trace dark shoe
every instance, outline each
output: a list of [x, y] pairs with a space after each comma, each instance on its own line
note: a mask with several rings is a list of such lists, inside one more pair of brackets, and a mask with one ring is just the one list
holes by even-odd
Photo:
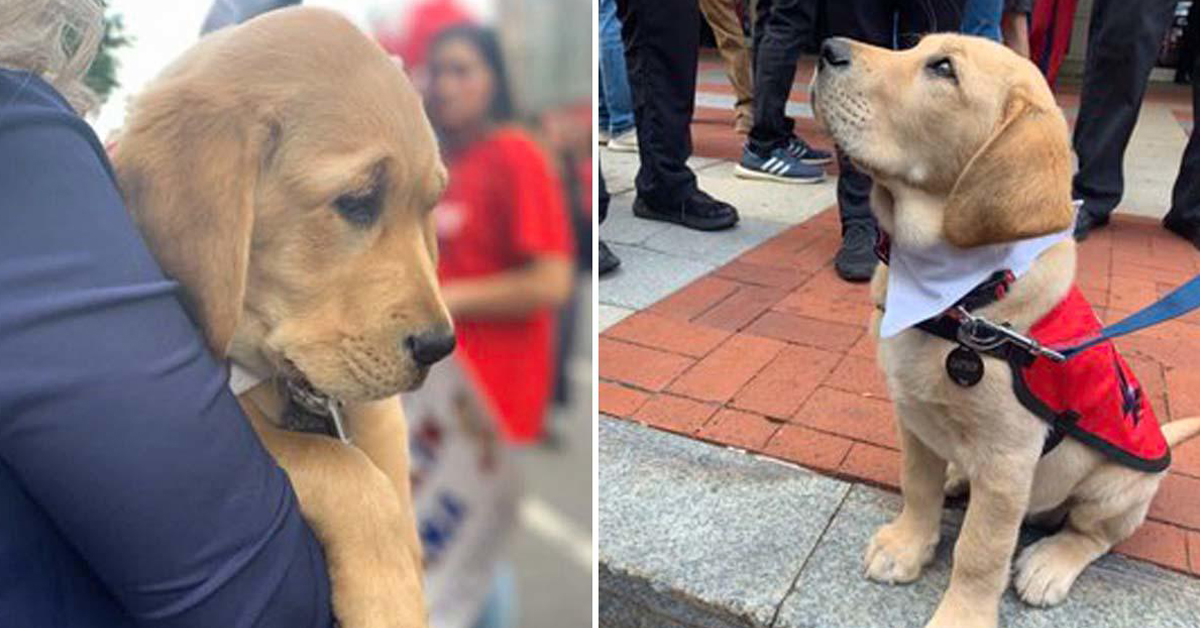
[[876, 232], [875, 224], [858, 222], [846, 225], [843, 232], [843, 243], [835, 258], [835, 268], [839, 276], [846, 281], [855, 282], [870, 281], [879, 258], [875, 254]]
[[1081, 207], [1078, 212], [1074, 233], [1075, 240], [1080, 242], [1086, 239], [1094, 229], [1102, 227], [1109, 223], [1109, 216], [1096, 216]]
[[735, 225], [739, 219], [737, 211], [731, 205], [715, 199], [698, 189], [688, 198], [681, 202], [676, 202], [669, 206], [652, 205], [640, 196], [636, 198], [633, 204], [633, 214], [640, 218], [674, 223], [693, 229], [704, 231], [712, 231], [726, 229]]
[[799, 160], [804, 164], [820, 166], [831, 164], [833, 160], [833, 154], [829, 151], [818, 149], [810, 146], [798, 137], [793, 136], [786, 148], [787, 152], [794, 158]]
[[1200, 224], [1173, 219], [1169, 213], [1162, 223], [1164, 228], [1182, 237], [1198, 249], [1200, 249]]
[[620, 266], [621, 261], [610, 249], [602, 239], [599, 243], [598, 275], [603, 276], [609, 274]]

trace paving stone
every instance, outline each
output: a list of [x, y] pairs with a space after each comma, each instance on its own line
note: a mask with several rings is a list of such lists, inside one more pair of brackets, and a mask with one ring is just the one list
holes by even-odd
[[1148, 514], [1150, 518], [1183, 526], [1195, 530], [1200, 530], [1200, 479], [1169, 472], [1163, 479]]
[[[825, 526], [850, 487], [846, 483], [631, 424], [601, 418], [598, 426], [599, 558], [601, 569], [609, 572], [600, 597], [609, 597], [613, 593], [636, 599], [639, 593], [666, 614], [676, 612], [668, 605], [655, 603], [656, 599], [676, 600], [694, 609], [720, 609], [730, 625], [767, 626]], [[601, 616], [603, 625], [626, 626], [615, 619]], [[707, 625], [685, 620], [685, 625]]]
[[854, 442], [848, 439], [824, 433], [800, 425], [785, 424], [773, 435], [763, 450], [765, 454], [800, 464], [804, 466], [827, 472], [837, 471]]
[[[782, 605], [774, 628], [920, 628], [930, 618], [948, 583], [952, 547], [962, 512], [949, 509], [935, 560], [915, 584], [896, 586], [874, 583], [862, 577], [862, 554], [870, 537], [878, 527], [896, 517], [901, 502], [898, 495], [856, 485], [847, 498], [804, 567], [794, 589]], [[1046, 610], [1027, 607], [1008, 589], [1001, 604], [1001, 625], [1005, 628], [1192, 628], [1200, 624], [1200, 589], [1193, 578], [1116, 555], [1108, 555], [1089, 567], [1078, 579], [1066, 603]], [[1024, 534], [1023, 545], [1032, 541], [1032, 533]]]
[[900, 452], [896, 450], [865, 443], [855, 442], [838, 469], [839, 474], [844, 476], [863, 479], [875, 484], [898, 490], [902, 460]]
[[695, 400], [668, 394], [660, 394], [649, 399], [630, 417], [635, 421], [679, 433], [691, 435], [701, 428], [719, 408], [718, 404], [700, 402]]
[[793, 421], [823, 431], [841, 435], [892, 449], [898, 448], [898, 436], [891, 403], [880, 399], [869, 398], [823, 386], [816, 390], [793, 416]]
[[829, 375], [842, 358], [840, 354], [809, 347], [788, 345], [741, 389], [736, 392], [731, 402], [733, 406], [777, 418], [784, 419], [792, 416], [812, 393]]
[[729, 399], [779, 354], [785, 345], [774, 340], [743, 335], [734, 335], [712, 352], [698, 362], [670, 385], [669, 390], [674, 393], [706, 401], [724, 402]]
[[733, 281], [710, 275], [701, 278], [650, 306], [649, 311], [671, 318], [682, 320], [690, 320], [702, 314], [737, 291], [742, 285]]
[[653, 391], [661, 390], [694, 362], [689, 358], [604, 337], [598, 339], [599, 367], [599, 377]]
[[761, 450], [776, 431], [780, 428], [781, 424], [770, 420], [763, 416], [743, 411], [724, 408], [716, 413], [695, 435], [700, 438], [751, 451]]
[[703, 357], [728, 337], [730, 332], [702, 325], [675, 320], [649, 311], [643, 311], [629, 317], [607, 330], [606, 336], [696, 358]]
[[637, 410], [649, 399], [650, 395], [642, 391], [606, 381], [599, 381], [597, 385], [598, 389], [599, 412], [618, 417], [628, 417]]
[[849, 325], [796, 316], [776, 311], [771, 311], [764, 314], [745, 329], [747, 333], [783, 340], [797, 344], [815, 347], [833, 351], [846, 351], [865, 333], [865, 325]]
[[622, 267], [616, 272], [601, 279], [598, 286], [600, 302], [638, 310], [643, 309], [714, 269], [710, 264], [636, 247], [614, 244], [610, 246], [622, 260]]
[[1180, 527], [1147, 519], [1133, 535], [1114, 548], [1115, 551], [1127, 556], [1144, 560], [1185, 572], [1189, 570], [1186, 531]]
[[694, 320], [699, 323], [712, 327], [732, 331], [740, 330], [748, 326], [757, 318], [779, 302], [787, 293], [782, 289], [762, 286], [740, 285], [735, 292], [712, 307]]

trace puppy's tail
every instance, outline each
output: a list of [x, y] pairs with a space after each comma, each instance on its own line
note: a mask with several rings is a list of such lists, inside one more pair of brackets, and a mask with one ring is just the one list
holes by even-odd
[[1186, 441], [1200, 433], [1200, 417], [1192, 417], [1184, 419], [1180, 419], [1163, 424], [1161, 429], [1168, 444], [1172, 449], [1178, 445]]

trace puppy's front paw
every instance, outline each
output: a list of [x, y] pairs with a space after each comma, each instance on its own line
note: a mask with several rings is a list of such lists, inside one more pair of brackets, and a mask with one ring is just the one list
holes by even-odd
[[1044, 538], [1026, 548], [1016, 562], [1013, 583], [1014, 588], [1020, 598], [1029, 605], [1041, 607], [1055, 606], [1063, 602], [1081, 570], [1065, 545], [1058, 542], [1056, 535]]
[[939, 535], [922, 535], [908, 529], [896, 521], [879, 528], [869, 543], [865, 558], [865, 572], [868, 579], [889, 584], [908, 583], [916, 580], [920, 575], [923, 567], [932, 560]]

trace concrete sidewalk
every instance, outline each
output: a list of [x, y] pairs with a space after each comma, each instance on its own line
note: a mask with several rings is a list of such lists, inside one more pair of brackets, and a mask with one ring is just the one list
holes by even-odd
[[[637, 475], [614, 474], [609, 440], [618, 438], [622, 449], [658, 451], [661, 433], [643, 428], [602, 428], [600, 439], [602, 605], [623, 618], [605, 625], [755, 625], [828, 626], [921, 625], [943, 585], [924, 584], [908, 589], [864, 590], [858, 562], [866, 536], [836, 551], [813, 549], [798, 564], [791, 544], [817, 543], [805, 535], [830, 526], [832, 514], [881, 523], [894, 513], [895, 500], [871, 486], [896, 491], [899, 459], [888, 393], [874, 364], [874, 346], [864, 330], [870, 309], [865, 286], [840, 282], [830, 266], [841, 238], [835, 205], [835, 179], [808, 186], [743, 181], [732, 176], [743, 139], [731, 132], [732, 112], [705, 105], [727, 105], [728, 91], [718, 65], [704, 61], [693, 133], [696, 157], [692, 161], [702, 188], [738, 207], [744, 220], [733, 231], [705, 234], [631, 217], [636, 156], [602, 151], [601, 163], [614, 200], [600, 234], [623, 260], [622, 270], [600, 281], [600, 410], [608, 416], [739, 450], [704, 459], [737, 465], [761, 456], [805, 467], [830, 477], [806, 480], [793, 500], [808, 495], [816, 501], [798, 506], [782, 529], [764, 508], [723, 511], [720, 501], [672, 493], [679, 479], [648, 458]], [[1111, 227], [1098, 232], [1081, 247], [1079, 283], [1104, 319], [1115, 320], [1149, 303], [1200, 270], [1200, 252], [1158, 227], [1192, 120], [1186, 92], [1173, 85], [1153, 85], [1126, 158], [1127, 197]], [[1091, 616], [1076, 608], [1072, 625], [1134, 626], [1147, 616], [1165, 626], [1199, 625], [1200, 577], [1200, 441], [1174, 451], [1176, 460], [1142, 529], [1103, 564], [1154, 577], [1127, 580], [1139, 598], [1154, 597], [1149, 585], [1164, 582], [1181, 595], [1149, 610], [1134, 606], [1104, 606], [1106, 615]], [[646, 516], [686, 505], [691, 515], [672, 524], [684, 528], [719, 519], [725, 540], [751, 539], [771, 555], [748, 554], [730, 563], [739, 570], [721, 577], [755, 583], [725, 597], [683, 593], [684, 608], [702, 608], [703, 621], [674, 615], [633, 621], [654, 608], [642, 594], [675, 590], [672, 562], [698, 577], [714, 566], [708, 550], [676, 543], [653, 564], [639, 563], [627, 571], [615, 540], [638, 531], [617, 526], [606, 500], [628, 494], [645, 503]], [[1200, 413], [1200, 314], [1194, 314], [1119, 341], [1164, 421]], [[808, 115], [805, 95], [796, 88], [791, 106], [804, 137], [820, 147], [830, 145]], [[797, 588], [786, 595], [755, 579], [778, 568], [787, 561]], [[824, 554], [841, 566], [807, 580], [799, 567]], [[870, 623], [857, 614], [877, 603], [898, 606], [895, 616], [871, 609], [882, 623]], [[1068, 86], [1058, 98], [1071, 119], [1079, 98]], [[637, 539], [646, 542], [680, 531], [658, 528]], [[737, 481], [759, 482], [733, 474], [719, 484], [732, 492]], [[787, 610], [794, 604], [820, 609], [816, 616]], [[1004, 625], [1042, 626], [1035, 617]], [[765, 480], [766, 485], [793, 485], [798, 479]], [[1184, 599], [1184, 617], [1166, 611]], [[1119, 605], [1122, 598], [1109, 592], [1100, 597]], [[1068, 621], [1054, 612], [1032, 616]]]

